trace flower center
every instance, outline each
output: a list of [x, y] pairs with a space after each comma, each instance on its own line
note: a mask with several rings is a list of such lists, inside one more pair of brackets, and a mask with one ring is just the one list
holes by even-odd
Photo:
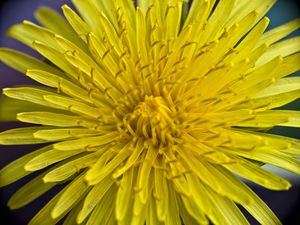
[[175, 144], [176, 140], [180, 135], [179, 122], [176, 118], [177, 113], [171, 110], [168, 106], [167, 102], [161, 97], [146, 96], [143, 102], [140, 102], [135, 108], [133, 112], [124, 116], [123, 121], [125, 130], [135, 137], [143, 137], [147, 139], [151, 139], [154, 145], [162, 145]]

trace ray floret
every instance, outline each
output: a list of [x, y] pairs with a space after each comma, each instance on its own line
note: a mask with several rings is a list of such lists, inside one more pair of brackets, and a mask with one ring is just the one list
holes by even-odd
[[266, 32], [270, 20], [265, 15], [276, 1], [244, 0], [140, 0], [136, 1], [126, 0], [73, 0], [76, 11], [67, 5], [62, 6], [63, 16], [49, 8], [43, 7], [36, 11], [35, 16], [41, 25], [26, 21], [11, 27], [6, 34], [40, 53], [46, 60], [41, 61], [17, 51], [4, 48], [0, 48], [0, 60], [34, 80], [41, 85], [4, 88], [0, 102], [1, 120], [15, 120], [36, 125], [8, 130], [0, 133], [0, 145], [44, 144], [43, 147], [16, 160], [0, 170], [0, 186], [6, 186], [36, 171], [44, 169], [42, 173], [19, 189], [9, 200], [8, 205], [13, 210], [28, 204], [57, 185], [64, 184], [64, 188], [51, 199], [30, 221], [29, 225], [54, 225], [64, 218], [64, 225], [84, 224], [89, 225], [145, 225], [215, 224], [219, 225], [250, 224], [238, 207], [244, 207], [261, 225], [277, 225], [281, 223], [271, 210], [250, 188], [242, 177], [271, 190], [288, 190], [291, 186], [289, 181], [265, 169], [261, 164], [270, 164], [300, 175], [300, 140], [273, 134], [267, 131], [276, 126], [300, 128], [300, 111], [279, 108], [300, 98], [300, 78], [290, 75], [300, 70], [299, 36], [281, 40], [300, 27], [300, 20], [296, 19]]

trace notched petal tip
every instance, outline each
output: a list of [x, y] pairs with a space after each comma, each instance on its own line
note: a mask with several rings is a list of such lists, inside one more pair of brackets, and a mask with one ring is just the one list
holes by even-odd
[[3, 94], [9, 97], [9, 93], [12, 88], [3, 88], [2, 91]]
[[262, 19], [265, 24], [269, 24], [270, 23], [270, 19], [267, 17], [265, 17]]
[[47, 177], [47, 173], [42, 179], [43, 183], [46, 183], [44, 184], [49, 183], [51, 182]]
[[16, 119], [22, 122], [26, 122], [23, 117], [24, 115], [25, 114], [27, 113], [18, 113], [17, 112]]
[[285, 185], [283, 190], [289, 190], [292, 186], [292, 184], [288, 181], [284, 183], [286, 184]]
[[34, 23], [28, 20], [24, 20], [23, 19], [22, 24], [27, 25], [36, 25]]
[[35, 40], [32, 42], [33, 47], [35, 47], [35, 48], [39, 46], [43, 46], [44, 45], [41, 41]]
[[16, 204], [15, 206], [13, 202], [12, 204], [11, 198], [10, 198], [7, 204], [8, 208], [11, 210], [16, 210], [22, 207], [23, 206], [19, 206], [19, 208]]
[[54, 209], [50, 212], [52, 213], [50, 214], [52, 219], [55, 219], [59, 217], [60, 216], [59, 212], [57, 212], [56, 208], [52, 208]]
[[35, 17], [37, 17], [41, 14], [46, 13], [50, 11], [51, 11], [53, 10], [49, 7], [45, 6], [40, 6], [34, 13]]
[[84, 178], [84, 182], [89, 186], [95, 185], [96, 184], [93, 180], [93, 176], [92, 178], [89, 174], [88, 176], [88, 172]]
[[61, 7], [61, 8], [63, 11], [66, 10], [71, 10], [71, 9], [67, 4], [63, 4]]
[[29, 172], [38, 171], [31, 166], [31, 161], [29, 161], [26, 165], [25, 163], [24, 170]]

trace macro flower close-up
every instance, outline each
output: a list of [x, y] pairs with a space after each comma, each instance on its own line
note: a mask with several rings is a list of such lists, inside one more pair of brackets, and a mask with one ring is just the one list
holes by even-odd
[[300, 19], [295, 19], [267, 31], [270, 20], [265, 16], [276, 0], [126, 0], [72, 0], [73, 5], [62, 5], [62, 13], [47, 7], [40, 8], [34, 13], [38, 23], [27, 21], [14, 25], [7, 31], [7, 35], [32, 48], [42, 56], [42, 60], [9, 48], [0, 47], [0, 61], [35, 81], [34, 85], [22, 85], [3, 88], [0, 100], [0, 121], [21, 121], [25, 126], [6, 130], [0, 133], [0, 145], [15, 145], [21, 150], [26, 145], [38, 145], [35, 149], [0, 169], [0, 188], [40, 171], [11, 196], [7, 204], [11, 210], [18, 209], [34, 201], [58, 186], [63, 186], [30, 220], [29, 225], [79, 224], [90, 225], [192, 225], [201, 224], [230, 225], [251, 224], [244, 215], [246, 210], [260, 225], [280, 225], [280, 221], [268, 206], [249, 186], [248, 181], [274, 191], [289, 190], [292, 184], [284, 177], [265, 169], [264, 164], [271, 165], [300, 175], [300, 139], [270, 132], [275, 127], [300, 128], [300, 110], [283, 108], [300, 98], [300, 77], [291, 75], [300, 70], [300, 36], [284, 38], [300, 28]]

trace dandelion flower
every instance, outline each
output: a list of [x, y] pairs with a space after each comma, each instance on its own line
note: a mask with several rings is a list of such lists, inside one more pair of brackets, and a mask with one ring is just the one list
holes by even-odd
[[136, 4], [130, 0], [72, 0], [80, 15], [66, 5], [62, 6], [64, 17], [48, 8], [42, 7], [34, 14], [42, 26], [26, 21], [9, 29], [8, 35], [35, 49], [48, 60], [41, 61], [13, 50], [1, 48], [0, 59], [13, 68], [22, 72], [43, 85], [5, 88], [1, 111], [5, 116], [10, 106], [14, 106], [19, 121], [37, 125], [5, 131], [0, 134], [0, 145], [20, 145], [45, 143], [44, 147], [22, 157], [4, 167], [0, 172], [0, 186], [6, 186], [35, 171], [42, 170], [41, 174], [19, 189], [8, 202], [10, 209], [17, 209], [31, 202], [58, 184], [65, 183], [65, 187], [42, 208], [28, 224], [33, 225], [43, 225], [54, 224], [64, 218], [64, 225], [83, 224], [154, 225], [207, 224], [211, 223], [221, 225], [250, 224], [237, 207], [243, 207], [260, 223], [266, 225], [281, 224], [267, 205], [239, 178], [243, 177], [271, 190], [288, 190], [291, 185], [288, 181], [264, 169], [261, 164], [271, 164], [300, 175], [300, 162], [294, 158], [300, 157], [300, 140], [265, 132], [275, 126], [300, 127], [300, 111], [277, 109], [300, 98], [300, 77], [286, 77], [300, 69], [300, 50], [299, 37], [279, 41], [300, 27], [299, 18], [265, 33], [270, 20], [264, 16], [275, 0], [193, 0], [139, 0]]

